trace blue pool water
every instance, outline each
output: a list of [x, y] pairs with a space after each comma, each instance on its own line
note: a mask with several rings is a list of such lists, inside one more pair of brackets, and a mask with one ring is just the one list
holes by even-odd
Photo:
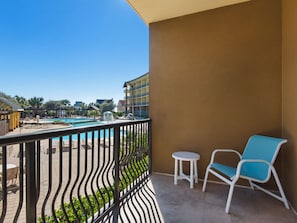
[[[104, 123], [103, 122], [91, 120], [92, 119], [78, 119], [58, 119], [62, 121], [63, 120], [68, 123], [71, 123], [72, 127], [81, 127], [85, 126], [86, 127], [96, 125]], [[100, 139], [104, 138], [104, 136], [107, 138], [109, 137], [113, 137], [114, 135], [113, 129], [101, 129], [103, 130], [94, 131], [94, 139], [96, 139], [100, 138]], [[80, 138], [81, 140], [85, 140], [86, 138], [86, 133], [80, 133]], [[92, 139], [92, 132], [88, 132], [87, 135], [87, 139], [90, 140]], [[73, 136], [72, 134], [72, 140], [77, 140], [78, 138], [78, 134], [74, 134]], [[69, 140], [69, 136], [63, 136], [63, 140]], [[54, 138], [54, 140], [58, 140], [60, 138]], [[105, 131], [105, 135], [104, 135], [104, 131]], [[122, 135], [122, 131], [120, 134]], [[85, 121], [86, 120], [88, 121]]]
[[[100, 138], [104, 138], [104, 130], [105, 132], [105, 136], [106, 138], [110, 137], [108, 136], [113, 137], [114, 133], [113, 135], [113, 129], [112, 129], [109, 131], [108, 129], [102, 130], [104, 129], [100, 130], [100, 133], [99, 132], [99, 131], [95, 131], [94, 134], [94, 139], [98, 139], [100, 134]], [[85, 140], [86, 138], [86, 133], [80, 133], [80, 138], [81, 140]], [[90, 140], [92, 139], [92, 132], [88, 132], [87, 135], [87, 139]], [[78, 134], [74, 134], [73, 136], [72, 134], [72, 140], [77, 140], [78, 138]], [[69, 136], [63, 136], [63, 140], [69, 140]], [[60, 138], [54, 138], [54, 140], [58, 140]]]
[[88, 122], [97, 122], [93, 119], [89, 118], [53, 118], [51, 119], [45, 119], [45, 121], [52, 122], [59, 122], [71, 124], [85, 123]]
[[91, 126], [101, 124], [103, 123], [99, 121], [89, 121], [87, 122], [82, 122], [76, 123], [72, 123], [72, 126], [75, 127], [87, 126]]

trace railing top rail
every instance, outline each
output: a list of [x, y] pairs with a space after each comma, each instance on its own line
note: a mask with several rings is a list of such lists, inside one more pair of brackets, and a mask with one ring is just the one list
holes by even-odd
[[0, 136], [0, 146], [4, 146], [21, 143], [31, 142], [33, 141], [46, 139], [58, 137], [62, 137], [66, 135], [69, 135], [81, 133], [92, 131], [118, 127], [141, 123], [149, 122], [152, 120], [150, 119], [143, 119], [139, 120], [133, 120], [111, 123], [94, 125], [90, 126], [71, 127], [59, 128], [61, 129], [42, 130], [31, 133], [17, 134], [2, 136]]

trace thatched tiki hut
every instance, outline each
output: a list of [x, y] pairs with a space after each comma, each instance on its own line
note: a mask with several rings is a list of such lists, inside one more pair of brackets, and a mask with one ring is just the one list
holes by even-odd
[[14, 102], [10, 101], [10, 100], [3, 97], [0, 97], [0, 135], [4, 135], [5, 134], [9, 131], [11, 131], [20, 126], [20, 122], [21, 112], [25, 110], [20, 106]]

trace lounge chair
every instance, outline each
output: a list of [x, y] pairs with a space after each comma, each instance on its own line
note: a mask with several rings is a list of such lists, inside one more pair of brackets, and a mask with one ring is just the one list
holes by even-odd
[[[20, 167], [15, 167], [7, 169], [7, 177], [6, 181], [7, 183], [7, 187], [11, 186], [15, 186], [17, 183], [19, 168]], [[0, 175], [0, 181], [2, 182], [3, 177], [2, 176], [2, 172]], [[1, 182], [0, 187], [2, 187], [2, 183]]]
[[[213, 151], [211, 156], [211, 160], [206, 170], [202, 191], [205, 192], [208, 176], [209, 173], [211, 173], [226, 183], [230, 185], [230, 187], [226, 205], [225, 210], [226, 213], [229, 213], [230, 206], [232, 198], [234, 187], [239, 178], [247, 179], [252, 189], [257, 188], [279, 200], [283, 202], [286, 208], [289, 209], [289, 206], [282, 187], [276, 171], [273, 165], [276, 159], [278, 153], [282, 144], [286, 143], [288, 141], [285, 139], [277, 138], [265, 136], [258, 135], [254, 135], [249, 138], [242, 156], [238, 151], [230, 149], [217, 149]], [[216, 154], [222, 152], [233, 153], [237, 154], [240, 159], [236, 167], [233, 167], [218, 163], [215, 162], [215, 158]], [[279, 191], [281, 195], [278, 195], [261, 187], [255, 183], [265, 183], [269, 180], [271, 176], [271, 171], [272, 173]]]
[[[56, 148], [54, 147], [52, 148], [51, 149], [51, 153], [54, 154], [56, 153]], [[47, 148], [45, 152], [45, 154], [49, 154], [50, 152], [50, 148]]]

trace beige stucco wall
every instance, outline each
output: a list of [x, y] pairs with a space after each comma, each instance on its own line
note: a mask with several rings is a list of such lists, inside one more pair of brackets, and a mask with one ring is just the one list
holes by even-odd
[[[153, 121], [153, 171], [173, 174], [174, 161], [171, 157], [172, 152], [179, 150], [189, 150], [199, 152], [201, 156], [198, 166], [201, 179], [204, 175], [205, 169], [210, 159], [210, 154], [213, 149], [219, 147], [232, 147], [242, 150], [249, 136], [256, 133], [266, 134], [274, 136], [281, 136], [282, 111], [281, 100], [281, 0], [254, 0], [249, 2], [150, 24], [150, 116]], [[279, 166], [283, 160], [278, 160]]]
[[283, 135], [289, 139], [289, 141], [284, 152], [283, 174], [285, 177], [285, 187], [286, 191], [289, 196], [290, 201], [297, 210], [297, 195], [296, 191], [297, 185], [297, 172], [296, 174], [297, 166], [297, 28], [297, 1], [293, 0], [283, 0]]

